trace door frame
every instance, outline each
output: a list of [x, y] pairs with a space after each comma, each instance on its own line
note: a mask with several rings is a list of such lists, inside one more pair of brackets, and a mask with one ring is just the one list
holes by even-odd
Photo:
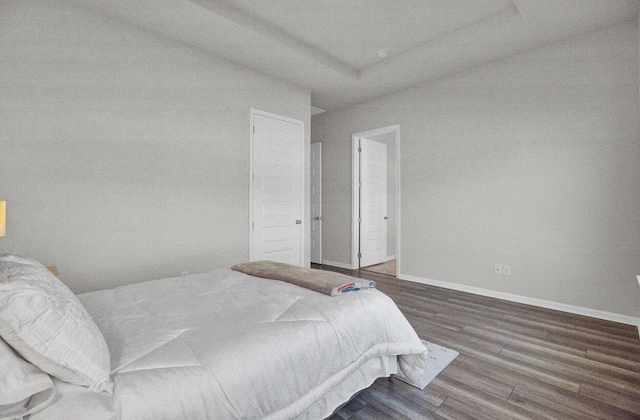
[[396, 178], [396, 216], [397, 220], [396, 239], [397, 264], [396, 277], [399, 276], [401, 264], [401, 196], [400, 135], [400, 125], [388, 126], [352, 134], [352, 229], [351, 242], [352, 246], [351, 261], [351, 269], [360, 269], [358, 253], [359, 249], [360, 226], [359, 219], [360, 198], [359, 196], [360, 178], [359, 157], [358, 153], [359, 139], [363, 137], [366, 138], [388, 133], [395, 133]]
[[254, 218], [254, 167], [254, 116], [258, 115], [283, 121], [295, 124], [300, 126], [300, 161], [302, 172], [302, 178], [300, 184], [300, 217], [302, 221], [300, 240], [300, 246], [301, 256], [300, 265], [304, 267], [305, 255], [305, 249], [306, 231], [304, 218], [305, 214], [305, 146], [304, 122], [299, 120], [259, 110], [254, 108], [250, 108], [250, 125], [249, 129], [250, 135], [250, 157], [249, 180], [249, 261], [253, 261], [254, 255], [254, 231], [253, 227], [255, 219]]
[[[320, 155], [320, 166], [319, 170], [320, 174], [319, 180], [320, 186], [319, 196], [320, 204], [320, 214], [319, 245], [319, 261], [315, 261], [315, 263], [322, 264], [323, 260], [322, 237], [322, 142], [317, 142], [315, 143], [311, 143], [310, 148], [311, 153], [313, 153], [313, 148], [316, 147], [319, 149]], [[310, 210], [310, 221], [309, 219], [310, 229], [313, 226], [314, 220], [312, 220], [312, 213]], [[313, 203], [313, 195], [310, 190], [310, 205], [314, 204]], [[313, 169], [313, 159], [311, 159], [310, 166], [310, 171], [314, 170]], [[314, 263], [312, 255], [310, 255], [310, 262]], [[311, 232], [310, 234], [310, 240], [311, 238]], [[312, 254], [312, 251], [309, 252]]]

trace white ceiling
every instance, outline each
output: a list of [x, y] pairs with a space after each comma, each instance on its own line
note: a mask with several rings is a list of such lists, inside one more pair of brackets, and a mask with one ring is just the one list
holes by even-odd
[[[96, 10], [223, 58], [310, 90], [312, 94], [312, 105], [325, 110], [332, 110], [450, 75], [519, 53], [588, 32], [608, 27], [638, 17], [638, 0], [74, 0]], [[380, 58], [377, 53], [381, 49], [388, 49], [387, 58]]]

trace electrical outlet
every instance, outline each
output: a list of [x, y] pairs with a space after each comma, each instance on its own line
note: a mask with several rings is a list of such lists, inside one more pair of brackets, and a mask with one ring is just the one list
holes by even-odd
[[503, 268], [503, 275], [510, 276], [511, 272], [510, 271], [510, 266], [506, 265], [504, 265]]
[[498, 264], [495, 264], [495, 266], [494, 270], [495, 274], [499, 274], [499, 275], [503, 274], [503, 269], [502, 265]]

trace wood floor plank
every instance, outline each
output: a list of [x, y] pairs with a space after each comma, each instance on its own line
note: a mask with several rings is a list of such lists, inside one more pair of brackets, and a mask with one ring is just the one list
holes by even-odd
[[586, 351], [593, 350], [608, 355], [626, 359], [627, 360], [640, 363], [640, 352], [631, 352], [627, 350], [623, 349], [619, 349], [611, 347], [593, 346]]
[[597, 419], [599, 418], [575, 409], [569, 406], [553, 402], [555, 401], [545, 400], [538, 396], [531, 398], [531, 393], [525, 390], [515, 388], [509, 398], [509, 402], [526, 409], [540, 414], [551, 419], [565, 419], [586, 420]]
[[467, 385], [473, 388], [481, 389], [489, 394], [506, 401], [509, 397], [514, 388], [512, 385], [502, 382], [476, 372], [451, 364], [444, 369], [439, 375], [455, 380], [460, 383]]
[[631, 371], [640, 373], [640, 353], [635, 357], [632, 355], [625, 354], [625, 357], [622, 357], [609, 354], [596, 350], [588, 349], [585, 356], [589, 359], [599, 361], [607, 365], [615, 366]]
[[626, 341], [632, 343], [636, 343], [638, 336], [637, 328], [620, 328], [610, 327], [606, 328], [602, 327], [596, 328], [592, 326], [587, 327], [583, 326], [578, 326], [574, 329], [577, 331], [583, 332], [616, 340]]
[[358, 396], [356, 396], [346, 405], [340, 410], [331, 417], [330, 420], [339, 420], [341, 419], [346, 420], [350, 418], [365, 407], [368, 404]]
[[581, 382], [577, 380], [559, 375], [546, 373], [517, 363], [513, 363], [501, 358], [493, 356], [489, 360], [489, 357], [478, 358], [460, 355], [453, 363], [467, 370], [476, 372], [507, 384], [525, 389], [548, 388], [546, 389], [557, 390], [562, 389], [577, 393], [579, 392]]
[[580, 390], [580, 394], [603, 402], [636, 414], [640, 417], [640, 401], [637, 397], [637, 395], [631, 396], [616, 392], [587, 382], [583, 382]]
[[550, 389], [546, 387], [542, 387], [529, 390], [523, 390], [516, 387], [516, 391], [520, 395], [525, 395], [531, 401], [536, 402], [544, 407], [556, 408], [557, 407], [566, 407], [584, 414], [582, 418], [588, 418], [591, 416], [601, 419], [613, 419], [617, 420], [638, 419], [637, 415], [633, 413], [580, 394], [560, 389]]
[[620, 340], [616, 340], [606, 337], [597, 336], [595, 335], [580, 331], [564, 331], [560, 332], [550, 332], [547, 338], [551, 341], [562, 343], [568, 343], [572, 342], [577, 343], [581, 343], [587, 346], [587, 348], [601, 348], [605, 349], [610, 348], [617, 350], [622, 350], [630, 352], [640, 352], [640, 342], [636, 344]]
[[453, 317], [462, 321], [467, 325], [481, 325], [485, 327], [490, 327], [496, 330], [508, 331], [543, 339], [547, 337], [549, 333], [547, 330], [539, 328], [534, 328], [527, 326], [519, 325], [511, 323], [502, 319], [495, 319], [484, 317], [477, 315], [468, 316], [464, 314], [460, 314], [453, 312], [440, 312], [435, 316], [440, 319], [448, 319]]
[[458, 298], [451, 298], [447, 300], [448, 303], [475, 309], [477, 311], [484, 314], [492, 314], [498, 317], [501, 317], [505, 315], [510, 315], [514, 313], [518, 313], [524, 315], [528, 314], [528, 309], [525, 307], [513, 305], [507, 305], [503, 303], [494, 303], [491, 307], [487, 307], [486, 302], [481, 300], [475, 301], [471, 301]]
[[502, 317], [503, 321], [529, 328], [536, 329], [541, 329], [550, 332], [564, 333], [565, 332], [569, 333], [575, 330], [575, 324], [567, 325], [561, 322], [552, 323], [545, 319], [538, 319], [520, 315], [507, 314]]
[[529, 356], [535, 356], [543, 360], [565, 365], [570, 368], [577, 367], [586, 371], [595, 373], [616, 379], [630, 382], [640, 384], [640, 373], [629, 370], [591, 359], [561, 352], [554, 349], [530, 345], [526, 346], [522, 346], [507, 344], [500, 355], [506, 355], [512, 350], [516, 350]]
[[393, 417], [391, 413], [386, 412], [384, 407], [379, 408], [373, 405], [369, 404], [348, 419], [355, 420], [370, 420], [393, 419], [397, 419], [402, 420], [407, 418], [401, 417]]
[[477, 317], [493, 322], [498, 322], [505, 316], [503, 313], [488, 311], [482, 311], [473, 307], [462, 305], [455, 303], [448, 301], [440, 305], [440, 310], [437, 312], [440, 314], [454, 316], [459, 316], [463, 319], [467, 319]]
[[435, 412], [439, 406], [443, 403], [447, 396], [431, 389], [427, 389], [421, 390], [406, 383], [398, 380], [392, 382], [385, 379], [379, 379], [373, 384], [373, 388], [389, 394], [396, 394], [401, 393], [402, 396], [421, 406], [430, 411]]
[[532, 320], [513, 315], [504, 315], [503, 320], [529, 326], [533, 328], [545, 328], [550, 333], [572, 337], [583, 340], [588, 337], [590, 338], [589, 344], [593, 344], [593, 340], [599, 343], [606, 343], [607, 345], [622, 346], [640, 351], [640, 342], [638, 342], [638, 337], [630, 337], [626, 335], [617, 335], [609, 331], [596, 331], [592, 329], [580, 328], [566, 328], [561, 326], [553, 325], [542, 320]]
[[498, 330], [477, 324], [463, 326], [462, 331], [467, 334], [484, 338], [486, 340], [492, 341], [503, 345], [507, 345], [518, 348], [521, 347], [547, 349], [553, 349], [567, 354], [571, 354], [584, 357], [586, 354], [586, 350], [578, 349], [563, 345], [553, 343], [534, 337], [519, 333], [515, 333], [511, 331]]
[[381, 392], [371, 387], [367, 392], [362, 394], [361, 398], [371, 405], [382, 406], [385, 408], [384, 412], [389, 414], [394, 418], [419, 419], [427, 419], [434, 418], [430, 414], [435, 414], [412, 402], [404, 398], [395, 398], [386, 393]]
[[330, 420], [365, 419], [404, 419], [415, 418], [480, 419], [547, 418], [564, 419], [623, 419], [640, 418], [640, 343], [636, 327], [533, 306], [415, 283], [403, 281], [381, 274], [319, 266], [313, 266], [376, 281], [379, 289], [390, 296], [405, 315], [420, 337], [460, 352], [459, 356], [422, 391], [398, 380], [392, 382], [381, 378], [332, 416]]
[[[629, 395], [640, 395], [640, 381], [630, 380], [627, 376], [615, 374], [608, 375], [580, 366], [568, 363], [563, 360], [558, 360], [539, 355], [526, 354], [522, 352], [509, 348], [505, 348], [500, 352], [500, 356], [542, 369], [546, 370], [577, 379], [581, 381], [587, 381], [598, 385], [604, 388], [614, 391]], [[619, 368], [611, 366], [612, 370]]]
[[531, 365], [507, 358], [493, 355], [482, 355], [476, 357], [497, 367], [501, 367], [512, 372], [518, 373], [522, 375], [556, 387], [565, 389], [578, 393], [580, 386], [580, 380], [574, 378], [557, 372]]
[[449, 299], [445, 300], [441, 300], [433, 299], [430, 295], [429, 297], [406, 293], [401, 291], [398, 295], [399, 298], [403, 297], [410, 298], [421, 305], [417, 307], [423, 309], [428, 308], [429, 311], [433, 313], [448, 313], [453, 312], [457, 314], [465, 313], [471, 316], [479, 315], [480, 316], [494, 318], [500, 320], [505, 314], [501, 312], [482, 311], [472, 306], [468, 306], [457, 302], [461, 302], [458, 300], [453, 300]]
[[484, 340], [459, 332], [450, 330], [433, 323], [428, 320], [418, 319], [414, 317], [406, 317], [410, 322], [420, 337], [437, 337], [432, 340], [438, 343], [447, 343], [442, 345], [464, 353], [475, 354], [479, 353], [498, 354], [503, 347], [502, 345]]
[[[541, 322], [545, 325], [554, 326], [565, 329], [570, 330], [574, 330], [576, 326], [575, 320], [571, 318], [569, 320], [565, 317], [554, 317], [549, 315], [548, 313], [540, 314], [536, 311], [531, 309], [525, 313], [521, 312], [508, 314], [509, 316], [513, 316], [518, 318]], [[505, 319], [509, 321], [509, 318]]]
[[507, 420], [544, 418], [536, 414], [487, 393], [483, 390], [471, 387], [449, 378], [439, 375], [427, 387], [433, 387], [438, 391], [447, 394], [455, 392], [457, 396], [457, 400], [472, 408], [476, 413], [489, 416], [494, 419]]
[[447, 398], [443, 405], [435, 413], [447, 419], [456, 420], [496, 420], [493, 416], [478, 412], [475, 408], [469, 406], [453, 398]]

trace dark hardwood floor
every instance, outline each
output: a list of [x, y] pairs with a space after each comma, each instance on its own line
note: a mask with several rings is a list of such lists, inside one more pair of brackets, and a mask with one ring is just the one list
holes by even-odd
[[619, 419], [640, 418], [640, 343], [637, 327], [547, 309], [399, 280], [389, 276], [369, 272], [314, 265], [313, 267], [341, 272], [352, 276], [376, 280], [379, 289], [394, 300], [421, 338], [457, 350], [461, 354], [422, 391], [397, 380], [380, 379], [332, 416], [330, 420], [355, 419], [573, 419]]

